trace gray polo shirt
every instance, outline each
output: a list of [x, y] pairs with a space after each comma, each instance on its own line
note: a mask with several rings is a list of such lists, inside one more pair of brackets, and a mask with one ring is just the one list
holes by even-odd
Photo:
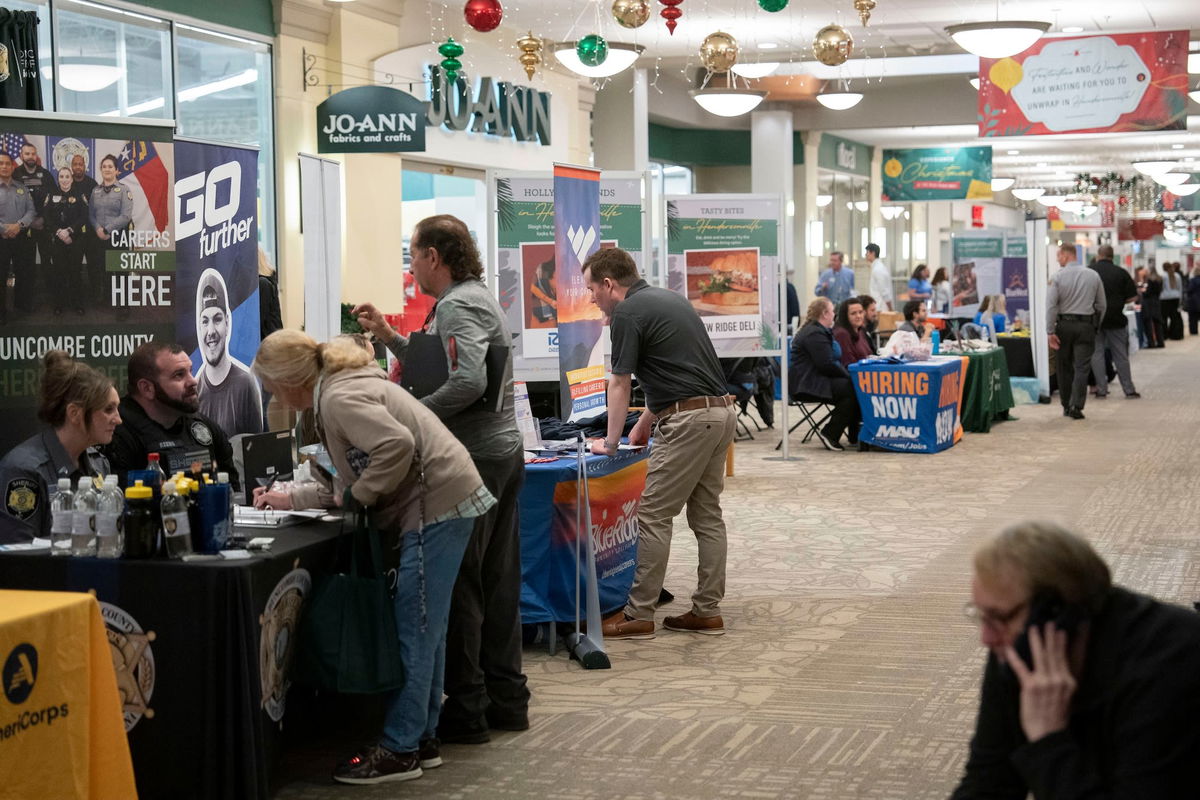
[[1096, 322], [1103, 318], [1106, 308], [1106, 301], [1103, 284], [1097, 272], [1077, 264], [1072, 264], [1060, 270], [1050, 281], [1047, 296], [1047, 331], [1054, 331], [1060, 314], [1093, 316]]
[[20, 223], [22, 229], [27, 229], [34, 219], [35, 209], [30, 190], [17, 180], [11, 180], [6, 183], [0, 181], [0, 224]]

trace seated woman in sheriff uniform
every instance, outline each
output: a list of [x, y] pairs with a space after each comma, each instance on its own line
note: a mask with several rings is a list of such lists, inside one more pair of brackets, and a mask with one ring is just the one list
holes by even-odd
[[108, 462], [91, 448], [111, 441], [114, 430], [121, 421], [118, 410], [119, 397], [110, 379], [84, 363], [73, 360], [62, 350], [52, 350], [46, 354], [37, 416], [48, 426], [8, 452], [0, 462], [0, 485], [5, 496], [0, 515], [0, 544], [28, 542], [35, 538], [48, 538], [50, 525], [50, 500], [60, 478], [69, 478], [74, 486], [82, 476], [103, 476], [108, 470]]

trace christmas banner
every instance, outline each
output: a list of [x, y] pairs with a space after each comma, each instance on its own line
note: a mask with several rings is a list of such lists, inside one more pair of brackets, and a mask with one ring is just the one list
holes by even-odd
[[992, 150], [989, 146], [956, 148], [888, 149], [883, 150], [882, 200], [886, 202], [901, 202], [943, 200], [992, 200]]
[[978, 105], [978, 124], [980, 137], [1166, 130], [1186, 129], [1189, 31], [1181, 30], [1064, 38], [1041, 38], [1025, 52], [1002, 59], [980, 58]]
[[719, 356], [765, 355], [778, 347], [779, 293], [779, 237], [781, 210], [778, 198], [748, 195], [693, 195], [667, 197], [668, 288], [685, 295], [699, 314]]
[[128, 357], [137, 346], [152, 339], [174, 339], [177, 294], [172, 192], [175, 163], [170, 127], [0, 118], [0, 182], [12, 183], [12, 207], [0, 219], [0, 226], [11, 232], [0, 239], [0, 276], [3, 280], [4, 300], [0, 313], [0, 397], [0, 411], [6, 422], [0, 429], [0, 454], [39, 429], [36, 413], [42, 358], [50, 349], [61, 349], [111, 376], [120, 394], [125, 392]]

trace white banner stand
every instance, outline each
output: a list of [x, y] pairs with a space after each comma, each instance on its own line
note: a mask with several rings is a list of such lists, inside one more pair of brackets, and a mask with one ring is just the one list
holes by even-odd
[[1027, 273], [1029, 290], [1030, 328], [1032, 355], [1039, 384], [1040, 395], [1050, 398], [1048, 332], [1045, 321], [1049, 272], [1047, 241], [1047, 219], [1040, 218], [1026, 221]]

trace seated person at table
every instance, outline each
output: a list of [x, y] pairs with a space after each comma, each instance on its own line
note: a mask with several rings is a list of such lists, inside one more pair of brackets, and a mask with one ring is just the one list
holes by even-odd
[[857, 442], [856, 432], [862, 417], [856, 395], [847, 370], [834, 352], [839, 349], [833, 338], [834, 306], [827, 298], [818, 298], [810, 303], [804, 323], [792, 341], [789, 359], [789, 391], [792, 396], [812, 397], [835, 405], [827, 425], [816, 433], [827, 450], [841, 451], [845, 448], [839, 442], [843, 431], [849, 431], [852, 444]]
[[1003, 294], [985, 296], [974, 318], [974, 324], [984, 326], [989, 326], [997, 333], [1005, 332], [1007, 323], [1006, 306], [1006, 301]]
[[[364, 349], [342, 338], [322, 345], [300, 331], [283, 329], [262, 341], [252, 368], [265, 387], [286, 406], [295, 410], [314, 409], [318, 431], [336, 470], [337, 490], [360, 505], [373, 508], [380, 533], [398, 535], [402, 543], [394, 604], [405, 685], [390, 695], [380, 737], [335, 767], [333, 780], [350, 784], [372, 784], [421, 778], [423, 768], [441, 765], [436, 731], [442, 705], [445, 652], [452, 589], [476, 519], [496, 504], [464, 447], [429, 408], [388, 378]], [[274, 507], [288, 508], [300, 495], [257, 492], [256, 505], [266, 499]]]
[[933, 291], [928, 268], [925, 264], [919, 264], [914, 270], [908, 283], [908, 292], [910, 300], [929, 300], [932, 296]]
[[963, 777], [950, 800], [1024, 800], [1030, 792], [1038, 800], [1064, 800], [1068, 798], [1144, 798], [1156, 800], [1189, 800], [1197, 796], [1196, 770], [1200, 755], [1200, 616], [1190, 609], [1171, 606], [1112, 584], [1109, 568], [1084, 539], [1053, 524], [1029, 521], [1008, 529], [982, 544], [975, 554], [969, 615], [980, 624], [980, 641], [988, 650], [976, 725]]
[[879, 306], [873, 297], [869, 295], [861, 295], [858, 299], [863, 308], [864, 316], [863, 332], [869, 343], [871, 354], [877, 353], [879, 348], [878, 322], [879, 318]]
[[909, 300], [903, 307], [904, 321], [896, 330], [913, 332], [923, 340], [929, 338], [932, 333], [932, 326], [925, 325], [928, 315], [924, 302], [919, 300]]
[[856, 297], [843, 301], [839, 306], [833, 331], [833, 336], [841, 351], [839, 362], [846, 367], [873, 355], [869, 340], [866, 335], [864, 327], [865, 312], [860, 298]]
[[105, 475], [108, 470], [108, 462], [94, 450], [93, 446], [108, 443], [121, 419], [118, 411], [119, 397], [110, 379], [84, 363], [72, 359], [62, 350], [51, 350], [45, 356], [37, 416], [48, 426], [9, 451], [0, 462], [0, 489], [4, 495], [4, 504], [0, 514], [0, 544], [28, 542], [36, 538], [49, 538], [51, 518], [50, 499], [57, 491], [57, 480], [68, 477], [74, 490], [80, 477]]
[[218, 472], [227, 472], [234, 490], [239, 490], [239, 481], [227, 435], [215, 422], [199, 412], [197, 379], [191, 375], [191, 360], [179, 345], [153, 340], [139, 346], [130, 357], [128, 364], [128, 390], [120, 405], [122, 424], [118, 426], [110, 444], [103, 449], [121, 485], [125, 485], [127, 471], [146, 468], [150, 453], [159, 453], [161, 466], [168, 476], [180, 471], [191, 473], [193, 464], [199, 463], [201, 471], [214, 476]]

